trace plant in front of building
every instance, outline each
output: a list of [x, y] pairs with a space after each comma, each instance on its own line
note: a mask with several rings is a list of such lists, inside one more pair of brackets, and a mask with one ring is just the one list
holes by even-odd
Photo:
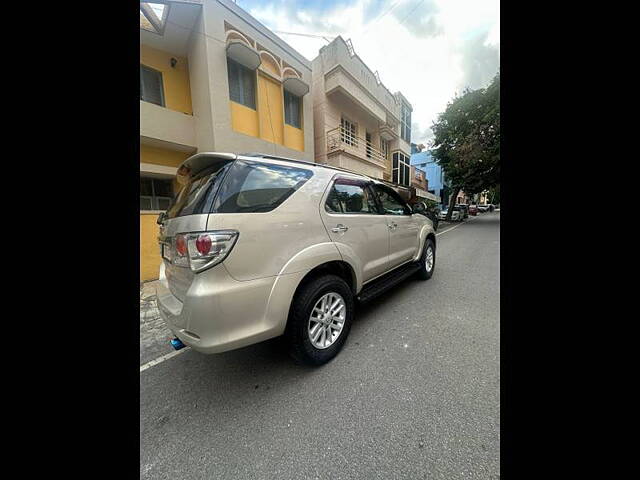
[[449, 222], [460, 190], [469, 196], [500, 185], [500, 77], [498, 72], [487, 88], [475, 90], [465, 90], [463, 94], [454, 98], [432, 126], [434, 136], [432, 152], [435, 159], [442, 167], [451, 184], [450, 203], [446, 219]]

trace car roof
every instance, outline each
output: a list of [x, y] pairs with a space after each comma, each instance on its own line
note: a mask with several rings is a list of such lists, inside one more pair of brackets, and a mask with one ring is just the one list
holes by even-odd
[[408, 188], [407, 186], [396, 185], [392, 183], [357, 172], [330, 165], [317, 163], [309, 161], [262, 153], [252, 152], [239, 154], [224, 152], [199, 152], [190, 157], [183, 162], [178, 169], [180, 171], [181, 167], [186, 166], [194, 174], [204, 169], [209, 164], [216, 161], [226, 161], [239, 159], [267, 161], [274, 160], [280, 162], [310, 166], [308, 167], [340, 172], [361, 178], [378, 184], [382, 184], [393, 188], [397, 186]]
[[391, 186], [392, 184], [383, 180], [371, 177], [365, 174], [346, 169], [325, 164], [318, 163], [274, 155], [259, 153], [244, 153], [242, 154], [238, 154], [237, 158], [245, 158], [249, 160], [261, 159], [266, 160], [274, 160], [291, 163], [307, 165], [312, 167], [340, 172], [359, 177], [376, 183], [385, 184]]

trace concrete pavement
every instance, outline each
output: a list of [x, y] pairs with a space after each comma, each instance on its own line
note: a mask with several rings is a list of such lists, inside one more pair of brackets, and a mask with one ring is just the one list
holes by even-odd
[[[140, 373], [140, 478], [265, 478], [292, 479], [499, 478], [500, 379], [499, 374], [500, 214], [485, 213], [455, 228], [446, 225], [439, 229], [436, 272], [429, 282], [409, 280], [359, 310], [345, 348], [335, 360], [317, 370], [295, 365], [272, 341], [209, 357], [189, 350]], [[170, 351], [148, 353], [148, 357]]]

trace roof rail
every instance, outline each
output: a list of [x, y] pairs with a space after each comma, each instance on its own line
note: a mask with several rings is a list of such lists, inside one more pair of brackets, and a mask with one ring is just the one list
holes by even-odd
[[359, 175], [370, 178], [368, 175], [346, 169], [326, 164], [318, 163], [302, 160], [296, 159], [280, 156], [275, 155], [252, 152], [253, 153], [247, 153], [239, 154], [240, 156], [253, 157], [258, 157], [270, 159], [279, 160], [310, 165], [317, 167], [325, 168], [343, 172], [352, 174]]
[[265, 154], [257, 152], [251, 152], [249, 153], [243, 153], [239, 155], [250, 157], [259, 157], [272, 159], [288, 161], [298, 163], [308, 164], [312, 165], [321, 166], [321, 165], [314, 162], [286, 157], [268, 154]]

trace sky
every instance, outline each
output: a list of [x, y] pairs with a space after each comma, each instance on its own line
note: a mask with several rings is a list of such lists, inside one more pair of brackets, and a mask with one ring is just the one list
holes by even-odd
[[[433, 135], [430, 127], [456, 93], [460, 93], [466, 88], [476, 89], [486, 87], [499, 69], [500, 47], [500, 27], [499, 0], [236, 0], [237, 4], [270, 29], [276, 31], [321, 35], [331, 39], [339, 35], [352, 41], [356, 53], [374, 72], [378, 70], [381, 82], [392, 92], [400, 91], [412, 103], [412, 142], [428, 145]], [[322, 39], [276, 33], [285, 41], [309, 60], [313, 60], [322, 46], [328, 43]]]

